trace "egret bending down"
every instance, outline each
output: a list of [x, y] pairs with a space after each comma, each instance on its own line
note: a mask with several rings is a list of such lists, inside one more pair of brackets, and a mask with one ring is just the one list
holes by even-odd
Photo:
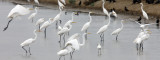
[[39, 33], [40, 31], [40, 24], [44, 22], [44, 18], [40, 18], [36, 23], [36, 26], [39, 25]]

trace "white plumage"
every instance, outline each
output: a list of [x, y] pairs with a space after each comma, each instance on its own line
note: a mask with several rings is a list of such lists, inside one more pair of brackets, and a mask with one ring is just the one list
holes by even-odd
[[109, 14], [107, 10], [106, 10], [104, 6], [105, 2], [106, 1], [102, 0], [103, 2], [102, 9], [103, 7], [103, 11], [108, 17]]
[[52, 17], [51, 19], [50, 17], [49, 20], [44, 22], [41, 26], [40, 29], [41, 30], [44, 28], [48, 28], [46, 27], [50, 26], [52, 20], [53, 21]]
[[148, 16], [146, 12], [143, 10], [143, 3], [139, 3], [141, 4], [141, 8], [142, 12], [144, 18], [148, 20]]
[[33, 23], [33, 18], [37, 15], [38, 11], [37, 12], [38, 7], [35, 7], [35, 12], [31, 14], [28, 18], [30, 20], [31, 18]]
[[[89, 27], [92, 21], [92, 18], [90, 14], [93, 12], [89, 12], [90, 21], [85, 23], [82, 28], [81, 31], [86, 31], [87, 31], [87, 30]], [[87, 33], [88, 32], [86, 32], [86, 33]]]
[[35, 0], [33, 1], [39, 5], [39, 1], [37, 0]]
[[40, 18], [40, 20], [39, 18], [35, 25], [37, 25], [35, 26], [39, 25], [45, 21], [44, 18]]
[[125, 20], [122, 20], [121, 23], [122, 26], [120, 26], [122, 27], [115, 30], [110, 34], [112, 35], [117, 35], [122, 31], [123, 27], [123, 21]]

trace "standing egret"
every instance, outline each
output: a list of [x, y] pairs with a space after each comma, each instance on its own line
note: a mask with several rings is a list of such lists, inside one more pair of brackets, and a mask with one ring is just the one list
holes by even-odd
[[114, 7], [111, 12], [111, 16], [117, 18], [117, 15], [114, 9]]
[[117, 42], [118, 34], [122, 31], [123, 27], [123, 24], [124, 20], [121, 20], [121, 26], [122, 24], [121, 28], [119, 28], [115, 30], [110, 34], [112, 35], [116, 35], [116, 40]]
[[143, 16], [147, 21], [148, 19], [148, 15], [147, 14], [143, 9], [143, 3], [139, 3], [141, 4], [141, 9]]
[[9, 20], [7, 25], [4, 29], [3, 31], [7, 30], [8, 27], [10, 22], [15, 18], [19, 16], [21, 16], [29, 14], [31, 9], [27, 8], [24, 7], [20, 5], [16, 5], [10, 12], [7, 17], [8, 18], [10, 18], [10, 20]]
[[49, 20], [45, 22], [41, 25], [40, 29], [41, 31], [44, 27], [45, 28], [44, 32], [45, 36], [46, 39], [46, 28], [51, 25], [51, 24], [54, 19], [53, 18], [49, 18]]
[[74, 13], [73, 11], [71, 17], [72, 15], [72, 19], [66, 22], [63, 27], [68, 27], [69, 29], [71, 22], [73, 22], [74, 18], [73, 19], [74, 15], [73, 17]]
[[103, 1], [103, 5], [102, 3], [103, 12], [108, 16], [109, 14], [107, 10], [106, 10], [104, 6], [105, 2], [105, 0], [101, 0]]
[[32, 19], [32, 24], [33, 22], [33, 20], [36, 15], [37, 15], [38, 11], [37, 12], [38, 8], [39, 7], [35, 7], [35, 12], [31, 14], [28, 18], [29, 20]]
[[58, 0], [59, 9], [60, 8], [63, 10], [65, 6], [64, 5], [60, 0]]
[[58, 22], [59, 20], [61, 25], [61, 22], [60, 17], [62, 13], [62, 11], [60, 7], [59, 6], [60, 12], [54, 17], [54, 21], [56, 21], [56, 30], [58, 27]]
[[101, 41], [104, 41], [104, 33], [107, 29], [110, 24], [110, 14], [112, 13], [109, 13], [108, 17], [109, 17], [108, 21], [109, 20], [108, 24], [105, 25], [100, 28], [97, 33], [98, 34], [100, 35]]
[[[82, 28], [81, 31], [85, 31], [85, 33], [87, 33], [87, 29], [88, 29], [92, 21], [92, 18], [90, 14], [93, 12], [89, 12], [90, 21], [85, 23]], [[87, 39], [87, 34], [85, 38]]]
[[44, 18], [40, 18], [36, 23], [36, 26], [39, 25], [39, 33], [40, 31], [40, 24], [44, 22]]
[[28, 46], [29, 46], [29, 50], [28, 50], [31, 56], [30, 47], [29, 45], [35, 42], [35, 41], [37, 37], [36, 31], [35, 29], [33, 33], [35, 34], [35, 37], [34, 38], [30, 38], [26, 40], [20, 44], [23, 49], [25, 50], [27, 56], [27, 50], [23, 47]]
[[102, 48], [99, 42], [97, 46], [98, 51], [98, 55], [101, 55], [101, 50]]

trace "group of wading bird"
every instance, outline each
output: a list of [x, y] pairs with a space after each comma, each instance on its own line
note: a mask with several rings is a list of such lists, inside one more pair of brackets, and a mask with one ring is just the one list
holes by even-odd
[[[63, 27], [62, 27], [58, 25], [59, 21], [61, 23], [60, 17], [61, 17], [62, 12], [64, 9], [66, 2], [65, 4], [65, 0], [58, 0], [58, 3], [60, 12], [53, 18], [49, 18], [49, 20], [47, 21], [44, 20], [44, 18], [40, 18], [36, 23], [36, 25], [39, 25], [39, 29], [39, 30], [36, 29], [32, 32], [36, 35], [34, 36], [36, 37], [28, 39], [23, 42], [20, 44], [23, 49], [25, 50], [27, 56], [28, 52], [31, 56], [30, 48], [30, 44], [34, 43], [36, 41], [37, 37], [37, 36], [36, 32], [39, 31], [39, 32], [44, 29], [45, 35], [45, 39], [46, 37], [46, 28], [52, 24], [56, 21], [56, 29], [58, 29], [58, 32], [57, 33], [60, 37], [59, 43], [63, 42], [61, 40], [62, 37], [61, 36], [63, 36], [64, 39], [66, 34], [67, 35], [69, 35], [69, 31], [70, 31], [72, 27], [72, 23], [76, 23], [73, 20], [74, 11], [72, 14], [72, 19], [66, 22]], [[56, 53], [60, 56], [60, 59], [63, 55], [64, 56], [68, 54], [70, 54], [70, 55], [72, 59], [72, 56], [73, 52], [79, 50], [80, 48], [81, 47], [85, 45], [85, 41], [87, 38], [87, 34], [91, 34], [87, 32], [87, 30], [90, 26], [91, 22], [92, 24], [92, 20], [91, 13], [93, 12], [89, 12], [89, 16], [90, 20], [84, 24], [81, 30], [81, 31], [85, 31], [86, 32], [82, 35], [83, 39], [83, 43], [81, 45], [80, 42], [77, 40], [79, 40], [80, 34], [78, 33], [76, 33], [71, 36], [67, 39], [67, 42], [65, 42], [65, 38], [64, 41], [63, 48], [63, 49]], [[146, 41], [149, 37], [151, 33], [151, 32], [148, 28], [147, 26], [152, 24], [141, 24], [137, 22], [140, 25], [141, 29], [140, 33], [139, 34], [135, 40], [134, 39], [134, 43], [136, 43], [137, 51], [138, 53], [143, 52], [143, 43], [145, 39]], [[114, 9], [112, 12], [108, 12], [104, 7], [105, 2], [106, 1], [102, 0], [103, 2], [102, 6], [104, 14], [107, 16], [108, 16], [108, 24], [106, 24], [100, 28], [97, 32], [97, 34], [99, 34], [101, 39], [101, 43], [102, 44], [98, 43], [97, 48], [99, 53], [97, 54], [101, 54], [102, 45], [104, 41], [104, 33], [108, 28], [108, 27], [110, 24], [110, 16], [114, 16], [116, 19], [117, 15], [114, 11]], [[4, 31], [8, 28], [9, 24], [14, 18], [25, 15], [29, 14], [31, 9], [30, 8], [26, 8], [21, 5], [16, 5], [10, 12], [8, 15], [8, 18], [10, 18], [9, 23], [8, 21], [7, 27], [5, 27], [3, 31]], [[112, 35], [116, 35], [116, 41], [118, 37], [118, 34], [122, 31], [123, 27], [123, 22], [125, 22], [125, 20], [121, 20], [122, 27], [117, 29], [110, 34]], [[32, 23], [33, 22], [33, 18], [37, 15], [38, 7], [35, 7], [35, 12], [31, 14], [28, 18], [28, 19], [32, 19]], [[143, 15], [143, 17], [147, 20], [148, 20], [148, 16], [146, 12], [143, 9], [143, 5], [144, 4], [140, 3], [141, 4], [141, 8]], [[23, 47], [28, 46], [29, 48], [28, 50]], [[36, 3], [39, 4], [39, 2], [37, 3], [38, 0], [36, 0]], [[42, 24], [41, 27], [40, 24], [41, 24]], [[60, 45], [61, 47], [61, 44]]]

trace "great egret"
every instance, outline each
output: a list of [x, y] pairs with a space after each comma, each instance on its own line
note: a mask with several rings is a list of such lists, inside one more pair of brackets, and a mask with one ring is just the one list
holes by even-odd
[[[101, 41], [104, 41], [104, 33], [107, 29], [110, 24], [110, 14], [112, 13], [109, 13], [109, 14], [108, 18], [109, 16], [108, 20], [109, 20], [108, 24], [105, 25], [100, 28], [97, 33], [98, 34], [100, 35]], [[102, 40], [102, 38], [103, 38], [103, 39]]]
[[26, 40], [20, 44], [23, 49], [25, 50], [27, 56], [27, 50], [23, 47], [28, 46], [29, 48], [29, 50], [28, 50], [31, 56], [30, 47], [29, 45], [35, 42], [35, 41], [37, 37], [36, 30], [35, 30], [32, 32], [36, 35], [35, 36], [34, 38], [30, 38]]
[[56, 30], [58, 27], [58, 22], [59, 20], [61, 25], [61, 22], [60, 17], [62, 13], [62, 11], [60, 7], [59, 6], [60, 12], [54, 17], [54, 21], [56, 21]]
[[51, 24], [54, 19], [53, 18], [49, 18], [49, 20], [45, 22], [41, 25], [40, 29], [41, 31], [44, 27], [45, 28], [44, 32], [45, 36], [46, 39], [46, 28], [51, 25]]
[[148, 20], [148, 15], [147, 14], [143, 9], [143, 3], [139, 3], [141, 4], [141, 10], [144, 18]]
[[108, 16], [109, 14], [107, 10], [106, 10], [104, 6], [105, 2], [105, 0], [101, 0], [103, 1], [103, 5], [102, 3], [103, 12]]
[[59, 60], [61, 59], [61, 57], [66, 55], [72, 52], [73, 50], [72, 46], [73, 45], [69, 44], [66, 46], [67, 47], [63, 49], [58, 52], [57, 53], [58, 56], [60, 56]]
[[141, 29], [143, 30], [144, 29], [148, 29], [148, 26], [151, 25], [156, 24], [158, 23], [154, 23], [146, 24], [141, 24], [136, 21], [134, 21], [138, 24], [139, 24]]
[[123, 24], [124, 20], [121, 20], [121, 26], [122, 24], [121, 28], [119, 28], [115, 30], [110, 34], [112, 35], [116, 35], [116, 41], [118, 37], [118, 34], [122, 31], [123, 27]]
[[98, 55], [101, 55], [101, 50], [102, 48], [99, 42], [97, 46], [98, 51]]
[[69, 29], [71, 22], [73, 22], [74, 18], [73, 19], [74, 15], [73, 17], [74, 13], [73, 11], [71, 17], [72, 15], [72, 19], [66, 22], [63, 27], [68, 27]]
[[111, 17], [113, 17], [117, 18], [117, 15], [114, 8], [111, 10]]
[[37, 15], [38, 11], [39, 8], [37, 7], [35, 7], [35, 12], [31, 14], [28, 18], [29, 20], [32, 19], [32, 24], [33, 22], [33, 20], [36, 15]]
[[39, 25], [39, 33], [40, 31], [40, 24], [44, 22], [45, 21], [44, 18], [40, 18], [36, 23], [36, 26]]
[[7, 17], [8, 18], [10, 18], [10, 20], [9, 20], [7, 25], [4, 29], [3, 31], [7, 30], [8, 27], [10, 22], [15, 18], [19, 16], [21, 16], [29, 14], [31, 9], [27, 8], [24, 7], [20, 5], [16, 5], [10, 12]]
[[[82, 28], [81, 31], [85, 31], [86, 34], [87, 32], [87, 31], [92, 21], [92, 18], [90, 14], [93, 12], [89, 12], [90, 21], [85, 23]], [[87, 34], [85, 38], [87, 39]]]

